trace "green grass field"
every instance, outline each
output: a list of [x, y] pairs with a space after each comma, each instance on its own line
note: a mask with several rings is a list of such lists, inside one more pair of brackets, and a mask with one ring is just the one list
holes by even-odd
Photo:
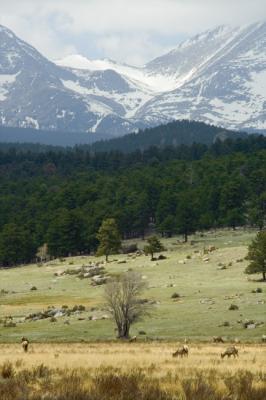
[[[243, 260], [247, 253], [247, 246], [255, 235], [255, 230], [225, 230], [194, 235], [188, 239], [194, 241], [194, 245], [182, 243], [179, 237], [162, 240], [167, 250], [164, 254], [168, 259], [156, 262], [150, 260], [145, 254], [135, 258], [125, 255], [111, 256], [110, 261], [105, 267], [110, 274], [122, 272], [131, 269], [140, 272], [148, 287], [142, 297], [155, 301], [151, 315], [132, 327], [131, 334], [136, 336], [140, 330], [145, 331], [148, 338], [172, 340], [182, 340], [186, 338], [193, 341], [207, 341], [214, 335], [220, 335], [230, 340], [237, 338], [243, 341], [260, 341], [262, 334], [266, 334], [266, 284], [260, 281], [261, 275], [250, 276], [243, 273], [248, 261]], [[0, 342], [16, 342], [25, 334], [32, 341], [45, 341], [49, 342], [110, 340], [115, 338], [114, 324], [108, 319], [97, 319], [105, 315], [103, 294], [104, 286], [92, 286], [90, 279], [80, 279], [73, 275], [55, 276], [55, 273], [61, 272], [68, 268], [74, 269], [95, 260], [95, 257], [83, 256], [50, 261], [41, 266], [33, 265], [0, 270]], [[86, 305], [86, 311], [69, 317], [58, 317], [56, 322], [52, 323], [49, 319], [34, 321], [25, 321], [25, 316], [31, 313], [44, 310], [49, 306], [60, 307], [64, 305], [71, 307], [77, 304]], [[240, 321], [245, 321], [246, 318], [265, 323], [253, 329], [245, 329]], [[4, 322], [8, 316], [12, 317], [16, 327], [5, 327]], [[207, 255], [203, 255], [203, 248], [214, 245], [217, 249]], [[175, 301], [170, 297], [176, 291], [181, 297]], [[227, 310], [232, 303], [240, 308], [233, 311]], [[251, 293], [258, 287], [262, 288], [263, 293]], [[226, 269], [219, 269], [219, 263], [226, 265]], [[139, 241], [138, 244], [141, 249], [146, 242]], [[33, 286], [37, 286], [36, 292], [29, 289]], [[222, 326], [225, 322], [229, 322], [229, 326]], [[89, 320], [89, 317], [96, 317], [96, 320]], [[97, 257], [97, 262], [104, 259]], [[126, 263], [118, 263], [125, 259]], [[209, 261], [203, 261], [206, 256]], [[67, 319], [69, 324], [64, 324]], [[141, 338], [146, 339], [144, 334]]]

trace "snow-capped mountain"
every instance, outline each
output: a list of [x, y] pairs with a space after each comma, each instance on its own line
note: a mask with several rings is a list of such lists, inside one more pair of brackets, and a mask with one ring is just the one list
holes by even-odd
[[230, 128], [239, 129], [251, 128], [266, 129], [266, 22], [246, 27], [232, 30], [221, 27], [212, 32], [205, 33], [185, 43], [169, 54], [156, 60], [150, 64], [157, 71], [167, 72], [173, 75], [175, 73], [174, 64], [178, 64], [177, 82], [184, 81], [170, 92], [160, 94], [148, 102], [137, 112], [136, 117], [147, 122], [155, 124], [164, 120], [185, 118], [202, 121]]
[[[145, 126], [140, 122], [136, 122], [125, 117], [126, 111], [126, 106], [129, 112], [132, 108], [137, 109], [139, 104], [139, 97], [134, 84], [126, 80], [114, 70], [110, 69], [95, 71], [75, 71], [61, 67], [49, 61], [31, 46], [22, 41], [6, 28], [0, 26], [0, 123], [7, 126], [18, 127], [33, 127], [37, 129], [84, 132], [89, 131], [94, 132], [98, 130], [103, 133], [108, 132], [112, 135], [117, 135], [132, 131]], [[142, 98], [146, 95], [147, 100], [152, 97], [147, 94], [141, 92]], [[125, 102], [125, 107], [120, 103]]]
[[194, 119], [234, 129], [266, 129], [266, 23], [258, 23], [246, 27], [234, 28], [224, 26], [205, 32], [186, 41], [170, 52], [150, 62], [142, 67], [135, 67], [109, 60], [91, 60], [79, 55], [69, 56], [62, 60], [52, 62], [48, 60], [32, 47], [21, 40], [5, 27], [0, 27], [0, 123], [9, 126], [32, 127], [51, 130], [80, 131], [107, 133], [111, 135], [120, 135], [147, 126], [151, 126], [177, 119]]

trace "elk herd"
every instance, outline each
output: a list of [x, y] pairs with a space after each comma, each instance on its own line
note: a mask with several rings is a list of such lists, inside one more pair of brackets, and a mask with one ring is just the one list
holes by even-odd
[[[178, 357], [182, 358], [184, 357], [188, 357], [189, 353], [189, 348], [185, 343], [184, 345], [180, 347], [173, 353], [172, 352], [172, 357], [176, 358]], [[231, 358], [232, 355], [234, 358], [238, 357], [238, 350], [234, 345], [227, 347], [224, 352], [221, 353], [221, 358], [223, 359], [224, 357]], [[21, 342], [22, 348], [25, 353], [29, 352], [28, 351], [29, 345], [29, 341], [26, 337], [22, 337]], [[213, 342], [216, 343], [224, 343], [224, 341], [222, 337], [218, 336], [214, 336], [213, 338]], [[137, 337], [135, 336], [128, 341], [130, 342], [135, 342], [137, 341]]]

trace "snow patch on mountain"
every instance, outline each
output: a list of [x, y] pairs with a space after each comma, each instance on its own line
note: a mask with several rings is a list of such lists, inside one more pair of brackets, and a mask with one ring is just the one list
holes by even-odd
[[263, 71], [251, 73], [250, 80], [251, 81], [247, 81], [246, 86], [251, 92], [252, 94], [260, 99], [265, 102], [266, 100], [266, 70], [263, 70]]
[[38, 130], [39, 128], [39, 124], [37, 120], [29, 116], [26, 116], [25, 119], [25, 121], [20, 125], [25, 128], [26, 127], [28, 127], [33, 128]]
[[2, 101], [6, 100], [7, 97], [9, 92], [9, 86], [15, 82], [16, 80], [16, 78], [19, 73], [15, 73], [17, 74], [0, 74], [0, 101]]
[[120, 74], [124, 77], [130, 79], [134, 85], [149, 91], [157, 93], [169, 90], [171, 90], [176, 87], [176, 80], [170, 76], [166, 76], [162, 74], [155, 74], [151, 75], [148, 70], [145, 69], [145, 67], [140, 67], [130, 66], [126, 64], [120, 64], [113, 61], [107, 59], [101, 60], [90, 60], [85, 57], [81, 55], [71, 55], [59, 60], [55, 61], [56, 64], [65, 67], [75, 70], [102, 71], [110, 69]]
[[150, 126], [168, 122], [175, 119], [192, 119], [211, 123], [233, 129], [266, 129], [266, 22], [243, 27], [236, 27], [221, 26], [198, 35], [184, 42], [171, 51], [140, 67], [119, 63], [109, 59], [99, 60], [90, 60], [80, 55], [69, 56], [54, 63], [48, 60], [31, 46], [21, 40], [8, 29], [0, 26], [0, 123], [10, 126], [30, 126], [37, 129], [60, 130], [74, 132], [82, 131], [120, 135]]

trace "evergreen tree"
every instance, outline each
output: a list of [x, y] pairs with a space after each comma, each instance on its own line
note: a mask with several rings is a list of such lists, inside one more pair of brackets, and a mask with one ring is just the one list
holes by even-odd
[[70, 255], [75, 255], [81, 252], [86, 250], [87, 246], [85, 234], [86, 232], [85, 223], [82, 217], [77, 210], [70, 211], [65, 209], [61, 209], [51, 223], [48, 230], [47, 236], [48, 252], [52, 255], [58, 257]]
[[108, 257], [110, 254], [118, 252], [121, 247], [121, 239], [115, 219], [111, 218], [110, 218], [103, 221], [97, 235], [97, 239], [99, 240], [99, 245], [97, 250], [97, 254], [98, 256], [105, 255], [106, 259], [106, 261], [108, 261]]
[[231, 177], [222, 188], [221, 199], [221, 209], [224, 216], [223, 221], [225, 225], [230, 226], [234, 229], [239, 225], [243, 225], [245, 222], [245, 211], [244, 207], [246, 195], [246, 187], [247, 187], [245, 179], [241, 178], [237, 176], [238, 177]]
[[34, 257], [36, 251], [36, 247], [34, 239], [29, 231], [25, 228], [12, 223], [5, 225], [2, 230], [0, 234], [0, 264], [6, 266], [10, 266], [22, 263], [30, 262]]
[[177, 203], [175, 194], [168, 190], [161, 193], [156, 212], [156, 223], [158, 231], [164, 236], [165, 235], [169, 237], [173, 234], [175, 226], [175, 220], [174, 216], [176, 212], [176, 203]]
[[174, 215], [167, 215], [162, 221], [159, 226], [158, 229], [159, 232], [161, 232], [162, 236], [171, 237], [172, 237], [173, 233], [175, 232], [176, 228], [175, 218]]
[[198, 223], [198, 217], [194, 197], [192, 192], [186, 192], [179, 195], [176, 219], [177, 232], [183, 235], [186, 243], [188, 239], [188, 236], [196, 231]]
[[266, 231], [262, 231], [257, 234], [257, 235], [255, 239], [254, 239], [249, 247], [248, 255], [247, 258], [251, 261], [245, 271], [247, 274], [251, 274], [262, 273], [263, 279], [265, 282], [266, 278]]
[[149, 238], [148, 239], [148, 245], [145, 246], [144, 249], [145, 254], [150, 254], [151, 256], [151, 260], [153, 260], [154, 253], [163, 251], [164, 249], [163, 245], [162, 244], [158, 238], [157, 236], [153, 236]]
[[252, 225], [257, 226], [261, 231], [265, 225], [266, 219], [266, 192], [263, 192], [260, 196], [256, 197], [255, 197], [251, 200], [248, 212], [248, 219], [251, 224]]

